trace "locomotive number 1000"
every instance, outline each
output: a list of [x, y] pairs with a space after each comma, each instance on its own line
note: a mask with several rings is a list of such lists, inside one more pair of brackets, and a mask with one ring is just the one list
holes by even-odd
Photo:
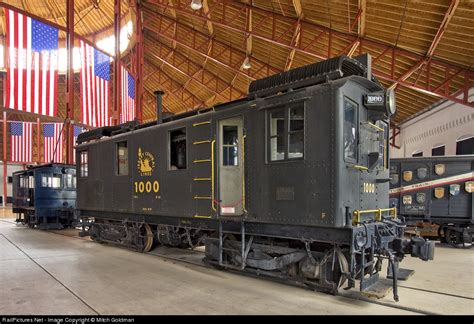
[[152, 193], [150, 192], [158, 193], [159, 189], [159, 182], [155, 180], [156, 181], [151, 182], [151, 181], [142, 182], [144, 181], [135, 181], [134, 184], [135, 193], [145, 193], [143, 192]]

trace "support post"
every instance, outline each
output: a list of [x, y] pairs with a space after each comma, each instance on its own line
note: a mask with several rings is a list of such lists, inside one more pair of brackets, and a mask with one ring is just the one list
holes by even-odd
[[74, 0], [67, 0], [67, 38], [66, 40], [68, 61], [67, 62], [67, 73], [66, 78], [67, 82], [66, 87], [67, 91], [66, 112], [66, 122], [64, 132], [65, 130], [66, 148], [65, 147], [66, 154], [66, 163], [72, 164], [73, 160], [73, 130], [71, 126], [71, 122], [74, 118], [74, 79], [73, 60], [74, 38]]
[[40, 146], [41, 140], [41, 136], [40, 138], [41, 131], [41, 127], [40, 118], [37, 118], [37, 163], [40, 164], [41, 164], [41, 149], [40, 151], [41, 144]]
[[136, 71], [135, 80], [135, 97], [136, 113], [136, 117], [140, 123], [143, 121], [143, 72], [144, 60], [143, 51], [144, 43], [143, 32], [142, 9], [142, 5], [140, 0], [134, 0], [136, 5], [136, 24], [137, 34], [136, 51], [136, 56], [135, 63], [137, 67]]
[[4, 174], [3, 181], [3, 202], [2, 200], [3, 207], [6, 207], [7, 193], [7, 176], [8, 178], [7, 171], [7, 113], [5, 110], [3, 113], [3, 176]]
[[113, 85], [114, 103], [112, 121], [113, 125], [119, 125], [119, 115], [121, 104], [121, 96], [120, 94], [121, 86], [120, 59], [120, 32], [121, 4], [121, 0], [114, 0], [114, 25], [115, 47], [114, 70], [114, 83]]

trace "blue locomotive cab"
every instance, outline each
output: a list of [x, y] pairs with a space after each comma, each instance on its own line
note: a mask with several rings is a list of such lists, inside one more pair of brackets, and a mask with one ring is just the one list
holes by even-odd
[[75, 166], [62, 164], [49, 164], [31, 167], [26, 170], [13, 173], [13, 212], [19, 215], [16, 221], [32, 227], [37, 227], [43, 229], [60, 229], [68, 227], [74, 227], [77, 221], [74, 215], [74, 209], [76, 205], [76, 173]]

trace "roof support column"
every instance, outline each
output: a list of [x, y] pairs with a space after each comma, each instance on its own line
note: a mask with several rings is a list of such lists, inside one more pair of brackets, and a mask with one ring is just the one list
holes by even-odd
[[74, 31], [74, 0], [67, 0], [67, 34], [66, 38], [67, 54], [66, 93], [67, 93], [66, 108], [65, 136], [66, 142], [65, 150], [66, 154], [66, 163], [71, 164], [73, 163], [73, 148], [74, 144], [73, 127], [71, 127], [71, 123], [74, 119], [74, 71], [73, 67]]
[[114, 102], [112, 118], [112, 125], [118, 125], [120, 116], [119, 115], [121, 104], [121, 98], [120, 91], [121, 87], [120, 58], [120, 29], [121, 7], [121, 0], [114, 0], [114, 27], [115, 47], [114, 70], [113, 95], [114, 95], [113, 102]]

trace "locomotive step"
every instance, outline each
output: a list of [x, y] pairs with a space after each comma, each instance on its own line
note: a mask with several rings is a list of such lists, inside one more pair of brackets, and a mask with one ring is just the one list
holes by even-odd
[[392, 292], [393, 288], [392, 281], [388, 280], [380, 279], [379, 280], [365, 289], [361, 291], [361, 295], [362, 294], [370, 298], [376, 297], [375, 298], [379, 299], [383, 298]]
[[[398, 270], [397, 277], [398, 280], [405, 281], [414, 274], [415, 271], [410, 269], [399, 268]], [[393, 279], [393, 276], [391, 267], [389, 267], [388, 270], [387, 278], [389, 279]]]

